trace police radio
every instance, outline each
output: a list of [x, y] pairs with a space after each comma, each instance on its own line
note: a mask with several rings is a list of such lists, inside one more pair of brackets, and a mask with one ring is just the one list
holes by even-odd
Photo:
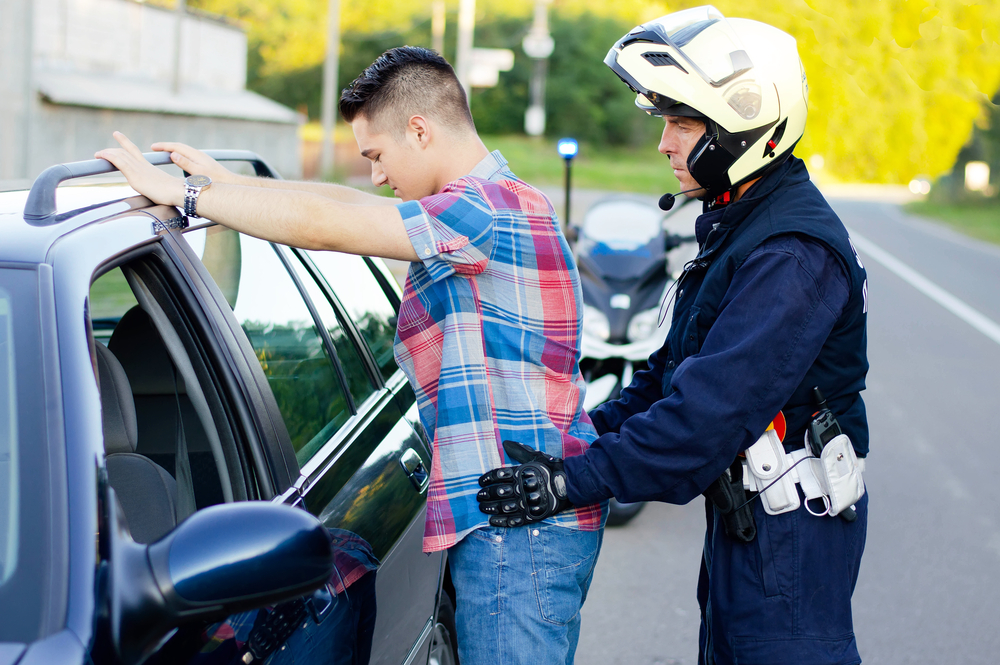
[[[817, 405], [817, 410], [813, 415], [808, 427], [808, 444], [813, 455], [819, 459], [826, 444], [842, 433], [841, 427], [832, 412], [827, 406], [825, 397], [818, 386], [813, 388], [813, 395]], [[840, 515], [845, 521], [852, 522], [858, 518], [853, 506], [840, 511]]]

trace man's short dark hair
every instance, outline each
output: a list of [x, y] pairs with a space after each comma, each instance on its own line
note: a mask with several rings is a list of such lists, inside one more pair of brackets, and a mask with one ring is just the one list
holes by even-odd
[[421, 47], [403, 46], [387, 50], [342, 92], [339, 106], [342, 117], [351, 124], [357, 116], [363, 116], [377, 133], [389, 133], [398, 138], [402, 138], [408, 119], [415, 115], [435, 118], [448, 128], [475, 130], [465, 92], [450, 64], [435, 51]]

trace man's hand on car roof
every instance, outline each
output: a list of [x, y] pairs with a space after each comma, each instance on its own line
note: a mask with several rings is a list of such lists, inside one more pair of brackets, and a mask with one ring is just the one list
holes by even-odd
[[[269, 189], [222, 182], [203, 187], [195, 204], [197, 214], [235, 230], [269, 241], [306, 249], [329, 250], [409, 261], [419, 260], [399, 211], [395, 206], [349, 203], [331, 199], [306, 191]], [[99, 150], [94, 157], [107, 159], [123, 173], [132, 188], [155, 203], [184, 208], [185, 183], [150, 164], [135, 145], [119, 131], [113, 136], [122, 147]]]
[[185, 144], [177, 142], [155, 142], [151, 147], [153, 151], [169, 152], [172, 162], [184, 171], [193, 175], [205, 175], [212, 179], [213, 183], [244, 184], [238, 174], [232, 172], [217, 161], [202, 151]]
[[113, 136], [122, 148], [106, 148], [95, 153], [95, 158], [104, 159], [112, 163], [125, 177], [134, 190], [158, 204], [180, 206], [184, 205], [185, 186], [182, 180], [171, 175], [150, 164], [145, 158], [139, 148], [120, 132], [114, 132]]

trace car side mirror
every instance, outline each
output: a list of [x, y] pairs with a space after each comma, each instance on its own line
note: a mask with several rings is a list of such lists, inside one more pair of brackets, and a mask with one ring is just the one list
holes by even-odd
[[110, 593], [112, 638], [125, 664], [140, 663], [170, 636], [174, 628], [193, 620], [207, 621], [220, 620], [232, 614], [279, 603], [310, 593], [326, 583], [334, 571], [333, 551], [329, 533], [317, 519], [303, 510], [264, 502], [242, 502], [211, 506], [195, 513], [160, 540], [147, 546], [135, 543], [127, 531], [116, 500], [111, 502], [117, 509], [111, 548]]

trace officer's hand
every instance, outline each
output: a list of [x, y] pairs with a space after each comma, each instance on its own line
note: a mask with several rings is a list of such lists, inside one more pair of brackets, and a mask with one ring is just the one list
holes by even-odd
[[562, 459], [550, 456], [516, 442], [506, 441], [502, 444], [505, 451], [514, 460], [520, 462], [521, 466], [494, 469], [480, 477], [479, 482], [482, 488], [477, 494], [480, 510], [491, 516], [489, 521], [492, 526], [503, 527], [517, 527], [541, 521], [572, 506], [567, 498], [566, 479]]

